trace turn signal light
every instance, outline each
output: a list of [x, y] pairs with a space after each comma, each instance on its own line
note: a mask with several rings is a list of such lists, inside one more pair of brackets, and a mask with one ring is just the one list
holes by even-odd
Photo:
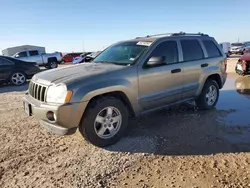
[[68, 89], [67, 94], [65, 98], [65, 102], [67, 103], [68, 101], [69, 103], [73, 94], [73, 92], [69, 90]]

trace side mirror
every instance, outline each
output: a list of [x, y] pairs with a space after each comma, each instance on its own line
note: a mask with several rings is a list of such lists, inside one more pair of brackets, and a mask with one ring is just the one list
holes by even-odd
[[166, 64], [166, 60], [165, 62], [166, 58], [163, 56], [159, 57], [152, 57], [148, 60], [147, 65], [148, 66], [150, 67], [162, 65]]
[[19, 58], [20, 57], [17, 53], [17, 55], [15, 55], [15, 58]]

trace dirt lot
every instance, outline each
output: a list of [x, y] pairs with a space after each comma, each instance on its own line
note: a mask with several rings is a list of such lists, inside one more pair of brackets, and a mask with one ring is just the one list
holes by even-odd
[[192, 104], [181, 105], [168, 110], [159, 111], [139, 119], [130, 121], [130, 132], [116, 145], [103, 149], [95, 147], [83, 140], [79, 133], [69, 136], [59, 136], [46, 132], [38, 123], [33, 117], [26, 117], [22, 108], [22, 98], [28, 85], [19, 87], [9, 86], [0, 86], [0, 187], [111, 187], [210, 187], [250, 187], [250, 122], [248, 118], [250, 106], [250, 77], [241, 78], [234, 74], [230, 74], [226, 84], [221, 92], [219, 102], [216, 109], [204, 112], [195, 111]]

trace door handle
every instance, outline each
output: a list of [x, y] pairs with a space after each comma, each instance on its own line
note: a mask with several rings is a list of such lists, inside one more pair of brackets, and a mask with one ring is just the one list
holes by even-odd
[[201, 64], [201, 67], [208, 67], [208, 64], [206, 62], [205, 64]]
[[171, 73], [177, 73], [181, 72], [181, 69], [175, 69], [171, 70]]

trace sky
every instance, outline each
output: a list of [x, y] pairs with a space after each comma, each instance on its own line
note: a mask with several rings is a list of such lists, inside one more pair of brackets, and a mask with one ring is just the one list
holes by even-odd
[[250, 26], [249, 22], [250, 16], [250, 0], [237, 2], [236, 0], [150, 0], [49, 0], [2, 0], [0, 8], [0, 52], [6, 48], [25, 44], [42, 46], [46, 47], [46, 52], [51, 52], [58, 51], [63, 52], [92, 51], [101, 50], [115, 42], [151, 34], [178, 32], [182, 31], [187, 32], [202, 32], [214, 37], [219, 42], [223, 42], [250, 41]]

